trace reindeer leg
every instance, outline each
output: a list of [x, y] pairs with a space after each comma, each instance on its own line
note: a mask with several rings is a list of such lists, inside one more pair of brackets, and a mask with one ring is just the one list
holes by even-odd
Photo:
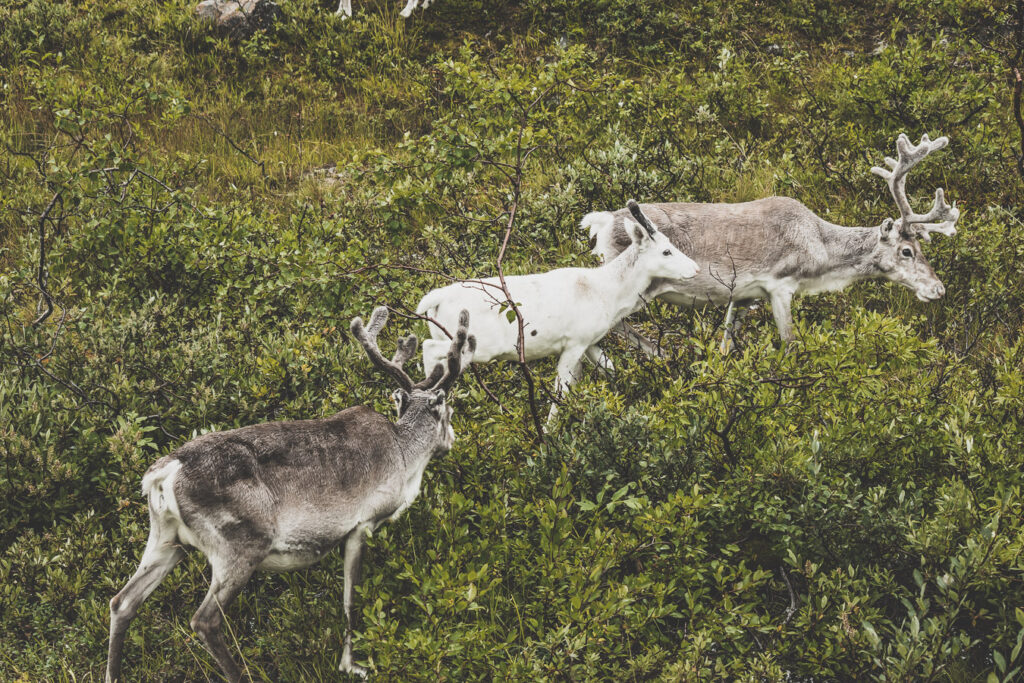
[[110, 637], [106, 675], [106, 683], [113, 683], [120, 678], [121, 657], [126, 631], [142, 603], [181, 560], [185, 554], [181, 547], [175, 544], [177, 539], [173, 529], [151, 517], [151, 528], [147, 545], [136, 572], [124, 587], [110, 602]]
[[643, 351], [649, 357], [655, 357], [664, 358], [665, 354], [659, 346], [648, 340], [638, 333], [627, 321], [623, 320], [619, 325], [618, 333], [623, 336], [627, 343]]
[[791, 307], [793, 292], [789, 290], [777, 290], [770, 293], [770, 297], [773, 315], [782, 341], [784, 346], [787, 346], [795, 340]]
[[350, 532], [345, 542], [344, 557], [344, 573], [343, 606], [346, 623], [345, 636], [342, 656], [339, 670], [345, 673], [354, 674], [364, 679], [367, 675], [367, 670], [353, 663], [352, 658], [352, 626], [351, 607], [354, 588], [360, 581], [363, 541], [367, 526], [360, 525]]
[[[210, 556], [211, 572], [211, 585], [204, 600], [190, 621], [193, 629], [214, 658], [226, 679], [231, 683], [237, 683], [242, 680], [242, 672], [233, 659], [221, 630], [224, 612], [240, 592], [262, 559], [262, 555], [251, 554], [241, 557], [233, 556], [229, 559], [214, 555]], [[237, 546], [231, 550], [238, 550]]]
[[409, 0], [404, 8], [400, 13], [403, 18], [408, 18], [416, 8], [419, 0]]
[[[560, 397], [567, 391], [580, 375], [582, 370], [582, 359], [585, 349], [567, 349], [561, 356], [558, 362], [557, 369], [558, 376], [555, 385], [555, 395]], [[546, 425], [551, 425], [558, 413], [558, 403], [552, 403]]]
[[735, 302], [730, 300], [726, 314], [726, 317], [723, 325], [724, 329], [723, 338], [720, 347], [720, 352], [724, 355], [728, 355], [733, 345], [733, 324], [735, 316]]
[[352, 14], [351, 4], [351, 0], [340, 0], [338, 7], [335, 14], [341, 16], [346, 19], [351, 18]]
[[367, 675], [366, 669], [353, 663], [352, 658], [352, 624], [351, 609], [353, 589], [355, 585], [359, 583], [364, 536], [368, 526], [360, 525], [350, 532], [345, 542], [344, 569], [343, 609], [345, 614], [346, 626], [343, 652], [339, 669], [344, 673], [353, 674], [365, 679]]
[[728, 355], [734, 346], [742, 322], [749, 312], [751, 308], [731, 302], [730, 302], [724, 325], [725, 330], [720, 348], [720, 352], [724, 355]]

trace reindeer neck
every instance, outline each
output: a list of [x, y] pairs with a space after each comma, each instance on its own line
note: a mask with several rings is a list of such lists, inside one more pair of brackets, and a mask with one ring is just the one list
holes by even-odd
[[623, 318], [634, 310], [640, 297], [650, 286], [653, 279], [648, 272], [639, 266], [639, 251], [635, 244], [629, 247], [608, 263], [595, 269], [596, 280], [606, 291], [606, 300], [619, 319]]
[[434, 454], [437, 443], [436, 419], [424, 407], [413, 405], [405, 412], [395, 425], [400, 449], [407, 465], [413, 465], [415, 461], [425, 465]]
[[819, 227], [823, 244], [828, 255], [828, 273], [834, 277], [847, 279], [851, 282], [878, 277], [881, 273], [877, 266], [876, 251], [878, 247], [878, 227], [849, 227], [832, 224], [822, 220]]

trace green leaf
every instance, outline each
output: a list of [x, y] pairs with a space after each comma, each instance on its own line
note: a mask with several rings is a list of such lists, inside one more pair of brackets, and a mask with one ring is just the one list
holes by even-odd
[[868, 637], [873, 646], [877, 648], [880, 644], [880, 639], [875, 629], [871, 623], [867, 621], [862, 621], [862, 628]]

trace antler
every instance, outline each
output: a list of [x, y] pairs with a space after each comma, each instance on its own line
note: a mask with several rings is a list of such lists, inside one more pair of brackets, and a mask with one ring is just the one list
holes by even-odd
[[643, 213], [638, 204], [634, 199], [629, 199], [627, 202], [627, 207], [632, 215], [636, 220], [648, 233], [653, 238], [656, 229], [647, 216]]
[[352, 320], [350, 328], [352, 333], [364, 348], [371, 361], [381, 370], [392, 377], [404, 391], [412, 391], [414, 384], [412, 380], [402, 367], [407, 360], [415, 353], [417, 342], [415, 335], [411, 335], [398, 339], [397, 348], [391, 361], [387, 360], [380, 351], [377, 342], [377, 336], [388, 320], [388, 309], [382, 305], [373, 311], [369, 325], [365, 328], [361, 318], [357, 317]]
[[906, 195], [905, 185], [907, 173], [932, 152], [944, 148], [948, 143], [948, 138], [944, 136], [932, 141], [924, 133], [918, 145], [914, 146], [903, 132], [897, 138], [898, 161], [886, 156], [885, 163], [891, 168], [873, 167], [871, 172], [885, 179], [894, 198], [901, 215], [897, 226], [902, 234], [916, 234], [926, 241], [931, 241], [929, 232], [937, 232], [950, 236], [957, 234], [955, 226], [960, 214], [955, 203], [951, 206], [945, 202], [943, 188], [937, 188], [932, 209], [927, 214], [915, 214]]
[[428, 377], [416, 385], [416, 388], [427, 389], [441, 389], [447, 393], [464, 370], [468, 365], [476, 348], [476, 340], [474, 335], [468, 335], [469, 315], [468, 310], [462, 310], [459, 316], [458, 328], [447, 355], [446, 366], [438, 362]]

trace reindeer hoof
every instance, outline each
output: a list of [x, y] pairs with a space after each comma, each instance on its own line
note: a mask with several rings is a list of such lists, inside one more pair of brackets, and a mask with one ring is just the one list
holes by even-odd
[[356, 676], [362, 679], [366, 679], [368, 675], [368, 670], [365, 668], [355, 664], [351, 660], [350, 656], [343, 656], [342, 660], [339, 666], [339, 670], [344, 673]]

